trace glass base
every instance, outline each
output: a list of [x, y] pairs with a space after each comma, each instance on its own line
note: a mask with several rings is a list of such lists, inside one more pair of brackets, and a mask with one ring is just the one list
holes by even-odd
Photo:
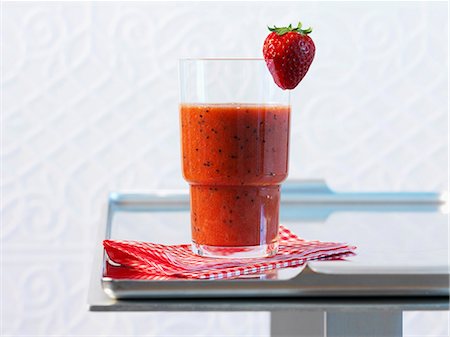
[[200, 256], [216, 258], [256, 258], [269, 257], [275, 255], [278, 251], [279, 242], [277, 241], [273, 243], [254, 246], [242, 246], [238, 247], [222, 246], [213, 246], [198, 244], [193, 241], [191, 246], [193, 253]]

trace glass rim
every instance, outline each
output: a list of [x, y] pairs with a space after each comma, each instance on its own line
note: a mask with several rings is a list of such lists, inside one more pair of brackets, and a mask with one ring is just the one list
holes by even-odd
[[180, 63], [181, 62], [188, 61], [264, 61], [264, 58], [252, 57], [204, 57], [194, 58], [188, 57], [186, 58], [179, 58]]

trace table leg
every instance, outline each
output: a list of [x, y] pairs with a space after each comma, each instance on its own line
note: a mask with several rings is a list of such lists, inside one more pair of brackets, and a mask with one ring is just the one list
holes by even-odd
[[326, 312], [326, 337], [386, 337], [402, 337], [402, 312], [389, 310], [383, 311], [380, 310], [376, 311], [350, 312]]
[[389, 310], [387, 311], [378, 310], [376, 311], [365, 311], [361, 312], [349, 311], [335, 311], [327, 312], [317, 311], [313, 312], [303, 311], [276, 311], [271, 313], [271, 337], [386, 337], [402, 337], [402, 312]]
[[271, 313], [271, 337], [324, 337], [325, 329], [325, 313], [322, 311], [307, 312], [309, 311], [275, 311]]

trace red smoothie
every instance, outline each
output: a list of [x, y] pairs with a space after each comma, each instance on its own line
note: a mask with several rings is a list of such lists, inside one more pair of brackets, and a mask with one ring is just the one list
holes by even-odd
[[183, 172], [185, 179], [190, 183], [192, 236], [194, 242], [200, 245], [217, 246], [253, 246], [277, 242], [279, 213], [280, 185], [288, 175], [288, 159], [290, 107], [281, 105], [223, 104], [182, 104], [180, 108]]

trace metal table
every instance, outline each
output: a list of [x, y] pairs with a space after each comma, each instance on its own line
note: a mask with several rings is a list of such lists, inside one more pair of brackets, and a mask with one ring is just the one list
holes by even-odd
[[347, 242], [358, 246], [357, 255], [345, 261], [313, 261], [302, 267], [282, 270], [266, 279], [215, 281], [182, 280], [168, 281], [118, 281], [102, 276], [105, 259], [101, 243], [104, 238], [144, 240], [169, 244], [188, 242], [190, 237], [189, 216], [189, 201], [187, 191], [154, 191], [146, 194], [128, 193], [114, 193], [110, 195], [107, 221], [101, 226], [89, 292], [89, 309], [93, 311], [271, 311], [271, 336], [402, 336], [402, 310], [449, 310], [448, 216], [445, 197], [438, 193], [335, 193], [321, 181], [293, 181], [283, 185], [280, 221], [303, 238]]

